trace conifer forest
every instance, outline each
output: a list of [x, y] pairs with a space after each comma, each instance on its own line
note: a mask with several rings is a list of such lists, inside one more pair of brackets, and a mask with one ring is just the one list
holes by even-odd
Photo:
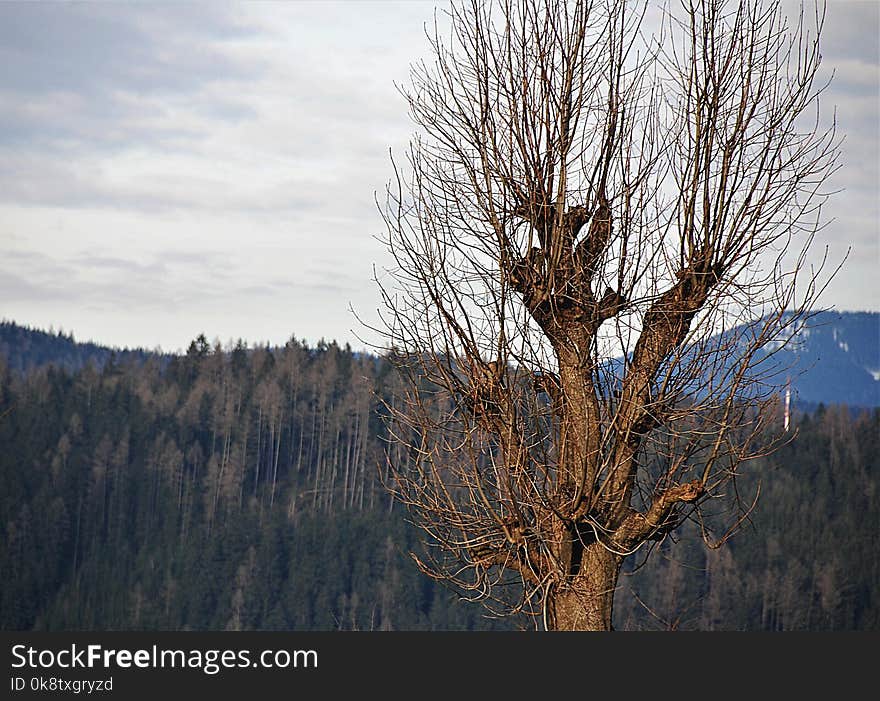
[[[374, 630], [535, 628], [528, 616], [498, 619], [420, 573], [410, 555], [424, 547], [404, 508], [385, 489], [386, 451], [399, 450], [381, 417], [398, 379], [388, 360], [324, 342], [311, 346], [293, 338], [282, 348], [213, 345], [200, 335], [185, 354], [121, 353], [75, 344], [69, 336], [39, 333], [4, 323], [5, 355], [0, 357], [0, 567], [0, 627], [9, 630]], [[615, 629], [846, 630], [880, 628], [880, 568], [876, 540], [880, 527], [877, 457], [880, 452], [880, 410], [821, 405], [794, 409], [797, 439], [750, 465], [736, 487], [752, 497], [760, 487], [758, 504], [738, 533], [718, 549], [705, 549], [695, 526], [683, 529], [675, 546], [661, 539], [650, 559], [628, 558], [615, 601]], [[22, 362], [39, 350], [41, 362]]]

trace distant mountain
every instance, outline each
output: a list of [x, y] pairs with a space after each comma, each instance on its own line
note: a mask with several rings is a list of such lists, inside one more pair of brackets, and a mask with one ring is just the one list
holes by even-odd
[[57, 332], [47, 332], [19, 325], [13, 322], [3, 321], [0, 324], [0, 358], [4, 359], [9, 369], [15, 372], [24, 372], [37, 367], [52, 365], [73, 372], [92, 362], [100, 370], [112, 356], [119, 361], [135, 360], [141, 363], [155, 353], [139, 349], [113, 349], [90, 342], [77, 342], [72, 334], [65, 334], [61, 331]]
[[[771, 343], [766, 352], [775, 351], [773, 361], [780, 370], [778, 380], [782, 383], [787, 375], [791, 377], [794, 400], [805, 408], [819, 403], [869, 407], [880, 406], [880, 312], [841, 312], [829, 311], [816, 314], [803, 330], [784, 347]], [[49, 364], [73, 371], [92, 361], [100, 369], [113, 354], [120, 361], [132, 359], [142, 362], [153, 354], [147, 350], [111, 349], [91, 343], [76, 343], [73, 336], [36, 330], [10, 322], [0, 322], [0, 355], [13, 371], [22, 371]]]
[[880, 406], [880, 312], [841, 312], [829, 311], [820, 313], [810, 319], [806, 327], [783, 348], [777, 349], [771, 346], [768, 350], [778, 350], [774, 361], [782, 368], [792, 367], [790, 373], [794, 399], [803, 404], [844, 404], [867, 407]]

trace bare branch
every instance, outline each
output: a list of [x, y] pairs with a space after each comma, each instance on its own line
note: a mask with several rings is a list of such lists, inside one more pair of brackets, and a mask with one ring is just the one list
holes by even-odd
[[670, 532], [686, 518], [703, 519], [742, 465], [787, 441], [777, 418], [781, 369], [773, 355], [802, 329], [830, 275], [806, 269], [806, 253], [822, 228], [823, 184], [836, 167], [839, 137], [817, 123], [820, 13], [814, 28], [788, 23], [779, 2], [746, 3], [695, 0], [663, 13], [662, 27], [653, 36], [642, 26], [648, 4], [618, 0], [555, 2], [548, 0], [465, 0], [451, 5], [448, 28], [438, 22], [430, 34], [433, 59], [413, 66], [409, 84], [401, 89], [417, 128], [404, 164], [397, 164], [383, 209], [393, 266], [382, 279], [383, 332], [400, 370], [401, 389], [386, 408], [391, 439], [388, 485], [425, 532], [426, 554], [417, 560], [427, 574], [451, 582], [499, 611], [526, 612], [554, 627], [609, 627], [617, 575], [624, 557]]

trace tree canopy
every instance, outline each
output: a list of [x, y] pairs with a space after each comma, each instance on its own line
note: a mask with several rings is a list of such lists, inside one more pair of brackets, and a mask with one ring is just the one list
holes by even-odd
[[[714, 546], [741, 523], [742, 513], [715, 535], [714, 497], [737, 475], [737, 465], [769, 452], [785, 436], [773, 435], [777, 383], [757, 350], [790, 337], [806, 319], [822, 286], [818, 272], [806, 270], [805, 257], [821, 223], [822, 186], [837, 162], [836, 130], [818, 125], [821, 12], [789, 22], [779, 2], [746, 3], [700, 0], [665, 10], [620, 0], [570, 3], [541, 0], [453, 3], [445, 23], [430, 33], [432, 59], [415, 65], [405, 92], [416, 129], [405, 163], [397, 163], [384, 210], [388, 245], [395, 263], [382, 285], [385, 303], [384, 334], [409, 385], [390, 407], [394, 438], [406, 448], [406, 461], [391, 461], [393, 493], [410, 506], [430, 546], [420, 566], [431, 576], [452, 581], [499, 611], [528, 611], [549, 628], [610, 628], [613, 593], [623, 560], [693, 518]], [[656, 31], [648, 32], [647, 13], [658, 15]]]

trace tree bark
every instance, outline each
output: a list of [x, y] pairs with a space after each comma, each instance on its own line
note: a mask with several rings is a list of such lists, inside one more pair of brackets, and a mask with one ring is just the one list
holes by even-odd
[[622, 559], [598, 543], [592, 543], [583, 550], [578, 574], [572, 577], [565, 587], [551, 593], [547, 602], [548, 610], [547, 625], [550, 630], [571, 631], [612, 631], [613, 600]]

